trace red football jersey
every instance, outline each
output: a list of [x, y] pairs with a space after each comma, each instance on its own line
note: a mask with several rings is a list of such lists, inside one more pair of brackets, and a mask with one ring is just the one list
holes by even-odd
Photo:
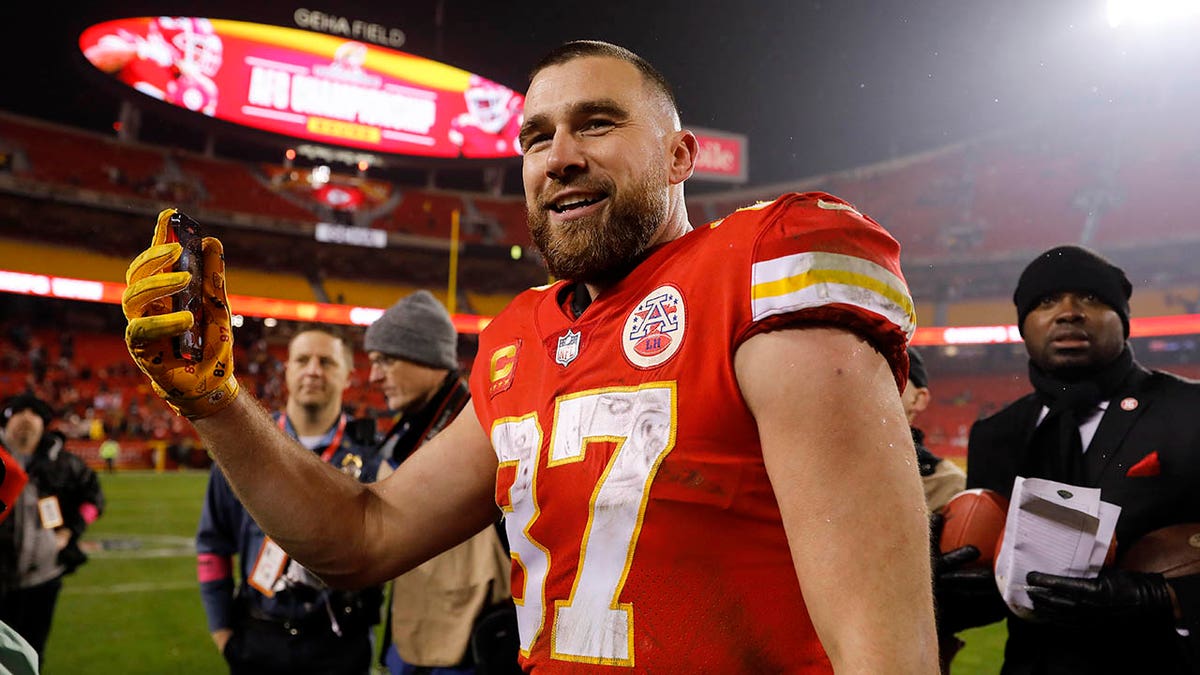
[[171, 80], [167, 85], [165, 100], [172, 104], [209, 115], [214, 115], [217, 108], [219, 90], [216, 84], [209, 78], [201, 74], [189, 74], [181, 71], [176, 78]]
[[656, 249], [630, 275], [595, 299], [577, 320], [560, 303], [563, 282], [521, 293], [483, 332], [471, 381], [474, 406], [498, 456], [497, 502], [506, 513], [524, 666], [548, 672], [605, 672], [621, 667], [647, 673], [747, 673], [826, 672], [831, 669], [806, 610], [777, 505], [764, 465], [755, 422], [739, 394], [732, 357], [740, 344], [755, 333], [812, 322], [841, 325], [866, 337], [889, 359], [899, 384], [907, 377], [906, 343], [914, 327], [913, 306], [899, 266], [899, 244], [876, 223], [832, 195], [807, 192], [744, 209]]
[[452, 119], [448, 133], [450, 141], [459, 147], [461, 155], [469, 158], [506, 156], [519, 154], [519, 143], [518, 139], [522, 118], [518, 108], [498, 132], [490, 132], [478, 126], [469, 113], [463, 113]]

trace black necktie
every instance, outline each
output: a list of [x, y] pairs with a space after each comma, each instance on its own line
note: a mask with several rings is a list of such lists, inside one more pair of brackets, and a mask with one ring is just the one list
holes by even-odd
[[1088, 476], [1079, 429], [1080, 416], [1073, 408], [1065, 406], [1057, 409], [1051, 408], [1036, 430], [1030, 443], [1035, 463], [1043, 468], [1043, 476], [1054, 480], [1079, 486], [1088, 486]]
[[1086, 373], [1045, 372], [1030, 360], [1029, 376], [1040, 401], [1049, 408], [1047, 414], [1031, 436], [1023, 464], [1024, 475], [1048, 478], [1080, 486], [1093, 487], [1090, 477], [1099, 474], [1104, 457], [1099, 456], [1085, 457], [1079, 431], [1080, 422], [1088, 418], [1103, 401], [1112, 399], [1120, 390], [1121, 385], [1137, 367], [1133, 360], [1132, 350], [1127, 344], [1120, 355], [1109, 364]]

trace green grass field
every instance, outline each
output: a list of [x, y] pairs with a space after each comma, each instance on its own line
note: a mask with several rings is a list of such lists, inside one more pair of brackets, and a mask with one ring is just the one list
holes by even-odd
[[209, 636], [197, 586], [193, 540], [203, 500], [207, 471], [173, 473], [127, 472], [100, 475], [108, 504], [105, 514], [89, 529], [85, 539], [104, 547], [92, 553], [90, 561], [66, 579], [47, 646], [44, 675], [76, 675], [82, 673], [144, 675], [220, 673], [227, 671]]
[[[208, 473], [199, 471], [173, 473], [127, 472], [100, 475], [108, 503], [107, 512], [90, 528], [86, 540], [102, 546], [79, 571], [66, 578], [47, 648], [43, 675], [191, 675], [227, 672], [208, 635], [197, 586], [192, 542], [202, 503]], [[954, 675], [990, 675], [998, 673], [1004, 638], [1002, 623], [964, 633], [967, 645], [954, 661]]]

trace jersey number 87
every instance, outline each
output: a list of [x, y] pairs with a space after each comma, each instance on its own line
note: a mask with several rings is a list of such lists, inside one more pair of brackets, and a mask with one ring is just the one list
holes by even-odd
[[[632, 562], [652, 482], [661, 462], [675, 444], [676, 391], [674, 382], [656, 382], [634, 387], [610, 387], [561, 396], [556, 400], [544, 480], [552, 480], [555, 468], [583, 461], [590, 443], [605, 442], [616, 446], [589, 496], [587, 522], [581, 534], [579, 562], [568, 599], [554, 602], [551, 657], [557, 660], [624, 666], [633, 666], [634, 611], [631, 604], [618, 601]], [[538, 468], [543, 436], [537, 413], [496, 420], [491, 436], [502, 470], [511, 471], [514, 479], [506, 494], [499, 495], [507, 519], [513, 558], [524, 572], [525, 592], [515, 591], [522, 653], [527, 654], [543, 628], [546, 574], [551, 563], [551, 552], [529, 534], [540, 512], [535, 493], [540, 477]]]

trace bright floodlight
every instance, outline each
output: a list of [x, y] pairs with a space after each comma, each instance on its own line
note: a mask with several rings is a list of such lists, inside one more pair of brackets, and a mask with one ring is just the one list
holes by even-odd
[[1200, 15], [1200, 0], [1108, 0], [1107, 7], [1108, 22], [1113, 28], [1130, 23], [1158, 23]]

